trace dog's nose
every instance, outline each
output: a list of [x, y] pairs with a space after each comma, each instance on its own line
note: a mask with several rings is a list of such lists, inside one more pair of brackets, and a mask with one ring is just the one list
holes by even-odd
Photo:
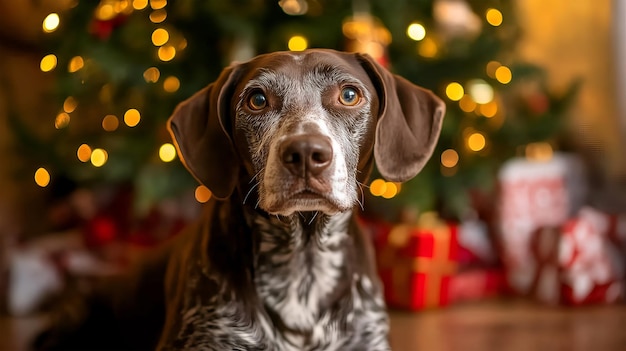
[[280, 147], [281, 160], [283, 164], [293, 175], [304, 178], [308, 175], [317, 176], [321, 174], [331, 163], [333, 155], [332, 147], [330, 141], [325, 136], [305, 134], [291, 137], [283, 141]]

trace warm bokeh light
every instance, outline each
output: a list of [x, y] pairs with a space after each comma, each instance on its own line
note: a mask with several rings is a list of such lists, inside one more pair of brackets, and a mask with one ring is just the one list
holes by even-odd
[[112, 4], [110, 3], [105, 2], [101, 2], [97, 8], [95, 14], [97, 19], [103, 21], [107, 21], [113, 19], [116, 15], [116, 13]]
[[77, 150], [77, 155], [78, 159], [82, 162], [88, 162], [91, 158], [92, 150], [90, 146], [86, 144], [81, 144]]
[[435, 40], [431, 39], [433, 38], [426, 37], [419, 43], [418, 52], [419, 55], [426, 58], [433, 58], [437, 56], [438, 52], [438, 46]]
[[476, 152], [482, 150], [486, 145], [486, 140], [483, 134], [482, 134], [478, 132], [474, 132], [469, 136], [467, 140], [467, 144], [469, 149]]
[[127, 126], [132, 127], [134, 127], [139, 124], [141, 117], [140, 112], [136, 109], [130, 109], [125, 112], [124, 117], [124, 122]]
[[308, 42], [306, 38], [302, 36], [299, 35], [295, 35], [290, 38], [288, 42], [288, 46], [289, 50], [294, 51], [301, 51], [306, 50], [308, 46]]
[[163, 83], [163, 87], [166, 92], [172, 93], [177, 91], [180, 87], [180, 82], [178, 78], [174, 76], [170, 76], [165, 79]]
[[167, 62], [167, 61], [171, 61], [176, 55], [176, 49], [171, 45], [165, 45], [158, 48], [158, 56], [160, 60]]
[[104, 165], [107, 162], [108, 158], [108, 154], [105, 150], [100, 148], [97, 148], [92, 151], [90, 159], [92, 164], [96, 167], [100, 167]]
[[199, 185], [195, 190], [195, 198], [198, 202], [202, 203], [206, 203], [210, 199], [212, 194], [210, 190], [205, 186], [203, 185]]
[[495, 73], [498, 68], [502, 65], [500, 62], [496, 61], [491, 61], [487, 63], [486, 68], [486, 72], [489, 77], [494, 78], [495, 78]]
[[159, 80], [160, 76], [160, 71], [155, 67], [151, 67], [147, 69], [146, 69], [143, 74], [144, 80], [149, 83], [155, 83]]
[[488, 83], [481, 79], [476, 79], [468, 83], [469, 88], [468, 89], [470, 95], [475, 102], [479, 104], [484, 104], [488, 103], [492, 101], [494, 97], [494, 91], [492, 87]]
[[110, 132], [117, 130], [119, 126], [119, 119], [114, 115], [107, 115], [103, 118], [102, 123], [102, 127], [105, 131]]
[[170, 162], [174, 160], [176, 156], [176, 150], [174, 146], [170, 143], [164, 143], [159, 149], [159, 155], [160, 159], [164, 162]]
[[63, 110], [67, 113], [72, 113], [77, 107], [78, 103], [74, 97], [70, 96], [64, 100], [63, 106]]
[[545, 142], [537, 142], [526, 145], [525, 150], [525, 155], [527, 159], [534, 161], [548, 161], [552, 159], [553, 155], [553, 148], [549, 143]]
[[166, 10], [162, 9], [160, 9], [152, 12], [149, 17], [151, 22], [156, 23], [162, 23], [167, 18], [167, 14]]
[[501, 25], [503, 21], [503, 17], [502, 13], [498, 10], [493, 8], [491, 8], [486, 11], [486, 18], [487, 22], [493, 26], [499, 26]]
[[462, 85], [460, 83], [456, 82], [452, 82], [447, 85], [446, 90], [446, 94], [449, 99], [454, 101], [458, 101], [462, 99], [464, 95], [464, 89]]
[[486, 104], [480, 105], [479, 110], [480, 114], [488, 118], [492, 118], [493, 117], [497, 114], [498, 110], [498, 106], [496, 102], [492, 101]]
[[472, 99], [470, 95], [466, 94], [461, 98], [459, 102], [459, 106], [463, 112], [472, 112], [476, 109], [477, 105], [475, 101]]
[[451, 168], [455, 167], [458, 163], [459, 159], [459, 155], [458, 154], [455, 150], [451, 149], [448, 149], [441, 153], [441, 163], [444, 167]]
[[155, 46], [161, 46], [167, 43], [169, 39], [169, 32], [166, 30], [162, 28], [158, 28], [153, 31], [151, 38], [152, 42]]
[[56, 13], [51, 13], [47, 16], [46, 16], [43, 22], [42, 27], [44, 32], [49, 33], [55, 31], [58, 27], [60, 23], [60, 19], [58, 14]]
[[496, 69], [495, 73], [495, 77], [500, 83], [504, 84], [508, 84], [512, 79], [512, 73], [510, 69], [505, 66], [501, 66]]
[[385, 190], [381, 196], [382, 197], [386, 199], [390, 199], [394, 197], [398, 194], [398, 187], [395, 183], [391, 182], [386, 182], [385, 185]]
[[375, 196], [382, 196], [385, 192], [387, 187], [386, 182], [382, 179], [376, 179], [371, 182], [370, 187], [370, 193]]
[[49, 172], [44, 168], [42, 167], [37, 169], [34, 175], [34, 179], [36, 184], [41, 187], [46, 187], [49, 183], [51, 178]]
[[41, 59], [40, 66], [41, 71], [46, 72], [52, 71], [56, 66], [57, 64], [57, 57], [53, 54], [49, 54], [45, 56]]
[[424, 39], [426, 35], [426, 31], [423, 25], [422, 25], [418, 23], [412, 23], [408, 26], [407, 30], [407, 34], [409, 38], [416, 41], [420, 41]]
[[148, 0], [133, 0], [133, 1], [132, 5], [135, 10], [141, 10], [147, 7], [148, 3]]
[[68, 72], [73, 73], [79, 70], [84, 67], [84, 61], [82, 57], [80, 56], [76, 56], [72, 58], [68, 64]]
[[163, 8], [167, 5], [167, 1], [165, 0], [150, 0], [150, 7], [154, 10], [162, 9]]
[[65, 112], [61, 112], [56, 116], [54, 125], [56, 129], [62, 129], [68, 126], [70, 122], [70, 118], [71, 119], [69, 114]]

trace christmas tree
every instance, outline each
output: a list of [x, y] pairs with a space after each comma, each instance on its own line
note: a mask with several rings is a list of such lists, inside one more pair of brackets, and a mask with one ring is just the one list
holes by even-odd
[[431, 90], [446, 100], [448, 107], [440, 140], [432, 159], [418, 177], [404, 184], [390, 183], [373, 175], [368, 198], [370, 208], [392, 219], [402, 208], [409, 207], [424, 211], [436, 210], [446, 216], [458, 219], [468, 215], [473, 206], [470, 196], [475, 192], [489, 193], [494, 190], [496, 170], [511, 156], [547, 157], [558, 146], [566, 109], [575, 89], [554, 94], [546, 89], [545, 76], [540, 68], [515, 60], [515, 42], [520, 34], [511, 2], [504, 0], [293, 0], [270, 1], [258, 0], [122, 0], [76, 1], [64, 12], [51, 14], [42, 22], [48, 53], [41, 61], [41, 70], [56, 75], [59, 113], [50, 117], [50, 128], [58, 129], [51, 140], [37, 140], [17, 119], [14, 124], [31, 157], [41, 165], [34, 178], [41, 187], [62, 178], [84, 187], [100, 184], [133, 184], [136, 208], [145, 212], [157, 201], [197, 187], [198, 201], [207, 201], [200, 195], [202, 191], [178, 161], [164, 124], [176, 105], [215, 79], [223, 67], [234, 61], [247, 59], [257, 54], [279, 50], [300, 50], [317, 47], [366, 52], [395, 73]]

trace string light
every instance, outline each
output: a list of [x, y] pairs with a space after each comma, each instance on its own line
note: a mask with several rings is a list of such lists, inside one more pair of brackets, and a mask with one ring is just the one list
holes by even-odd
[[394, 197], [398, 194], [399, 190], [399, 189], [396, 183], [390, 182], [386, 182], [385, 191], [381, 196], [382, 197], [386, 199], [390, 199]]
[[64, 100], [63, 106], [63, 110], [67, 113], [72, 113], [77, 107], [78, 103], [75, 98], [74, 99], [71, 95]]
[[119, 119], [114, 115], [107, 115], [103, 118], [102, 123], [102, 127], [105, 131], [110, 132], [117, 130], [119, 126]]
[[41, 187], [46, 187], [49, 183], [51, 178], [49, 173], [45, 168], [41, 167], [36, 170], [36, 171], [34, 175], [34, 179], [36, 184]]
[[65, 112], [61, 112], [56, 116], [54, 125], [56, 129], [62, 129], [68, 126], [70, 122], [70, 116], [69, 114]]
[[174, 146], [170, 143], [164, 143], [159, 149], [159, 155], [160, 159], [164, 162], [170, 162], [174, 160], [176, 156], [176, 150]]
[[167, 5], [167, 1], [165, 0], [150, 0], [150, 7], [154, 10], [162, 9], [163, 8]]
[[492, 118], [496, 115], [498, 110], [498, 106], [496, 102], [492, 101], [486, 104], [480, 105], [479, 112], [484, 116], [488, 118]]
[[488, 83], [481, 79], [471, 80], [468, 84], [469, 88], [469, 93], [472, 98], [476, 103], [481, 104], [485, 104], [493, 100], [494, 95], [494, 91], [492, 87]]
[[77, 156], [80, 161], [84, 163], [84, 162], [88, 162], [91, 158], [92, 150], [90, 146], [86, 144], [81, 144], [77, 150]]
[[146, 69], [143, 74], [144, 80], [149, 83], [155, 83], [159, 80], [160, 76], [160, 71], [155, 67], [151, 67], [147, 69]]
[[290, 38], [288, 42], [288, 46], [289, 50], [294, 51], [301, 51], [306, 50], [308, 46], [308, 42], [306, 38], [302, 36], [299, 35], [295, 35]]
[[96, 18], [102, 21], [107, 21], [113, 19], [116, 15], [112, 4], [107, 2], [102, 1], [99, 5], [96, 10], [95, 14]]
[[167, 14], [166, 10], [162, 9], [160, 9], [152, 12], [149, 17], [151, 22], [156, 23], [154, 24], [162, 23], [167, 18]]
[[283, 10], [286, 14], [294, 16], [297, 15], [301, 15], [305, 14], [308, 10], [308, 4], [306, 0], [280, 0], [279, 5]]
[[139, 124], [141, 117], [140, 112], [136, 109], [130, 109], [125, 112], [124, 117], [124, 122], [127, 126], [132, 127], [134, 127]]
[[420, 41], [420, 43], [418, 49], [418, 54], [423, 57], [428, 58], [433, 58], [437, 56], [438, 52], [439, 51], [438, 46], [434, 39], [427, 37]]
[[493, 8], [489, 8], [486, 12], [486, 19], [489, 24], [496, 27], [501, 25], [503, 21], [503, 17], [502, 13], [498, 10]]
[[195, 190], [195, 198], [198, 202], [202, 203], [206, 203], [211, 198], [212, 194], [210, 190], [205, 186], [203, 185], [199, 185]]
[[459, 103], [459, 107], [460, 107], [462, 111], [469, 113], [474, 111], [475, 110], [477, 106], [476, 102], [472, 99], [470, 95], [466, 94], [464, 94], [464, 96], [460, 99]]
[[58, 27], [60, 23], [60, 19], [58, 14], [56, 13], [51, 13], [47, 16], [46, 16], [43, 22], [42, 27], [44, 32], [46, 33], [50, 33], [56, 30]]
[[147, 7], [148, 5], [148, 0], [134, 0], [132, 4], [133, 8], [136, 10], [141, 10]]
[[451, 168], [455, 167], [458, 163], [459, 159], [459, 156], [457, 152], [453, 149], [448, 149], [441, 153], [441, 163], [444, 167]]
[[84, 61], [82, 57], [80, 56], [75, 56], [69, 61], [68, 66], [68, 71], [71, 73], [77, 72], [79, 70], [84, 67]]
[[407, 29], [407, 34], [409, 38], [415, 41], [420, 41], [424, 39], [426, 35], [426, 31], [423, 25], [419, 23], [415, 22], [409, 25]]
[[166, 78], [163, 83], [163, 87], [165, 91], [171, 93], [175, 92], [179, 89], [180, 85], [180, 82], [178, 78], [174, 76], [169, 76], [171, 77]]
[[498, 81], [499, 82], [503, 84], [508, 84], [512, 79], [512, 73], [510, 69], [508, 67], [504, 66], [499, 66], [495, 71], [495, 77]]
[[533, 143], [529, 143], [525, 148], [525, 154], [527, 159], [534, 161], [543, 162], [551, 160], [553, 156], [553, 148], [549, 143], [545, 142], [537, 142]]
[[462, 85], [460, 83], [456, 82], [452, 82], [447, 85], [446, 90], [446, 94], [449, 99], [454, 101], [458, 101], [462, 99], [464, 95], [464, 89]]
[[165, 46], [161, 46], [158, 50], [158, 58], [165, 62], [170, 61], [175, 57], [176, 53], [176, 49], [171, 45], [163, 45]]
[[57, 64], [57, 57], [53, 54], [49, 54], [45, 56], [41, 59], [40, 66], [41, 71], [46, 72], [52, 71], [56, 66]]
[[107, 162], [108, 158], [108, 154], [105, 149], [97, 148], [91, 152], [91, 156], [90, 159], [93, 166], [97, 167], [101, 167]]
[[370, 184], [370, 193], [375, 196], [379, 196], [388, 199], [395, 197], [399, 192], [401, 187], [400, 183], [388, 182], [382, 179], [374, 179]]
[[491, 78], [495, 78], [495, 73], [497, 69], [501, 66], [501, 63], [497, 61], [491, 61], [487, 63], [486, 67], [486, 71], [487, 75]]
[[156, 46], [161, 46], [167, 43], [169, 39], [169, 35], [168, 31], [162, 28], [159, 28], [154, 30], [151, 37], [152, 41], [152, 43]]
[[468, 148], [473, 151], [477, 152], [483, 149], [486, 145], [486, 140], [484, 136], [484, 135], [478, 132], [474, 132], [468, 137], [467, 142]]

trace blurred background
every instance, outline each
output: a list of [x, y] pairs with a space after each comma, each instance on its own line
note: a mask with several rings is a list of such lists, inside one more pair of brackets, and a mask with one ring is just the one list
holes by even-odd
[[626, 4], [620, 1], [458, 0], [186, 0], [16, 1], [0, 0], [0, 307], [7, 314], [24, 316], [38, 313], [68, 286], [122, 269], [140, 252], [168, 239], [193, 218], [212, 193], [194, 182], [179, 162], [164, 123], [177, 104], [215, 79], [224, 66], [265, 52], [323, 47], [368, 53], [389, 70], [431, 90], [448, 103], [441, 139], [431, 161], [419, 176], [404, 184], [391, 183], [375, 174], [365, 190], [365, 207], [361, 217], [374, 242], [389, 305], [405, 312], [498, 298], [524, 298], [539, 305], [571, 306], [620, 303], [623, 299], [626, 237], [626, 65]]

